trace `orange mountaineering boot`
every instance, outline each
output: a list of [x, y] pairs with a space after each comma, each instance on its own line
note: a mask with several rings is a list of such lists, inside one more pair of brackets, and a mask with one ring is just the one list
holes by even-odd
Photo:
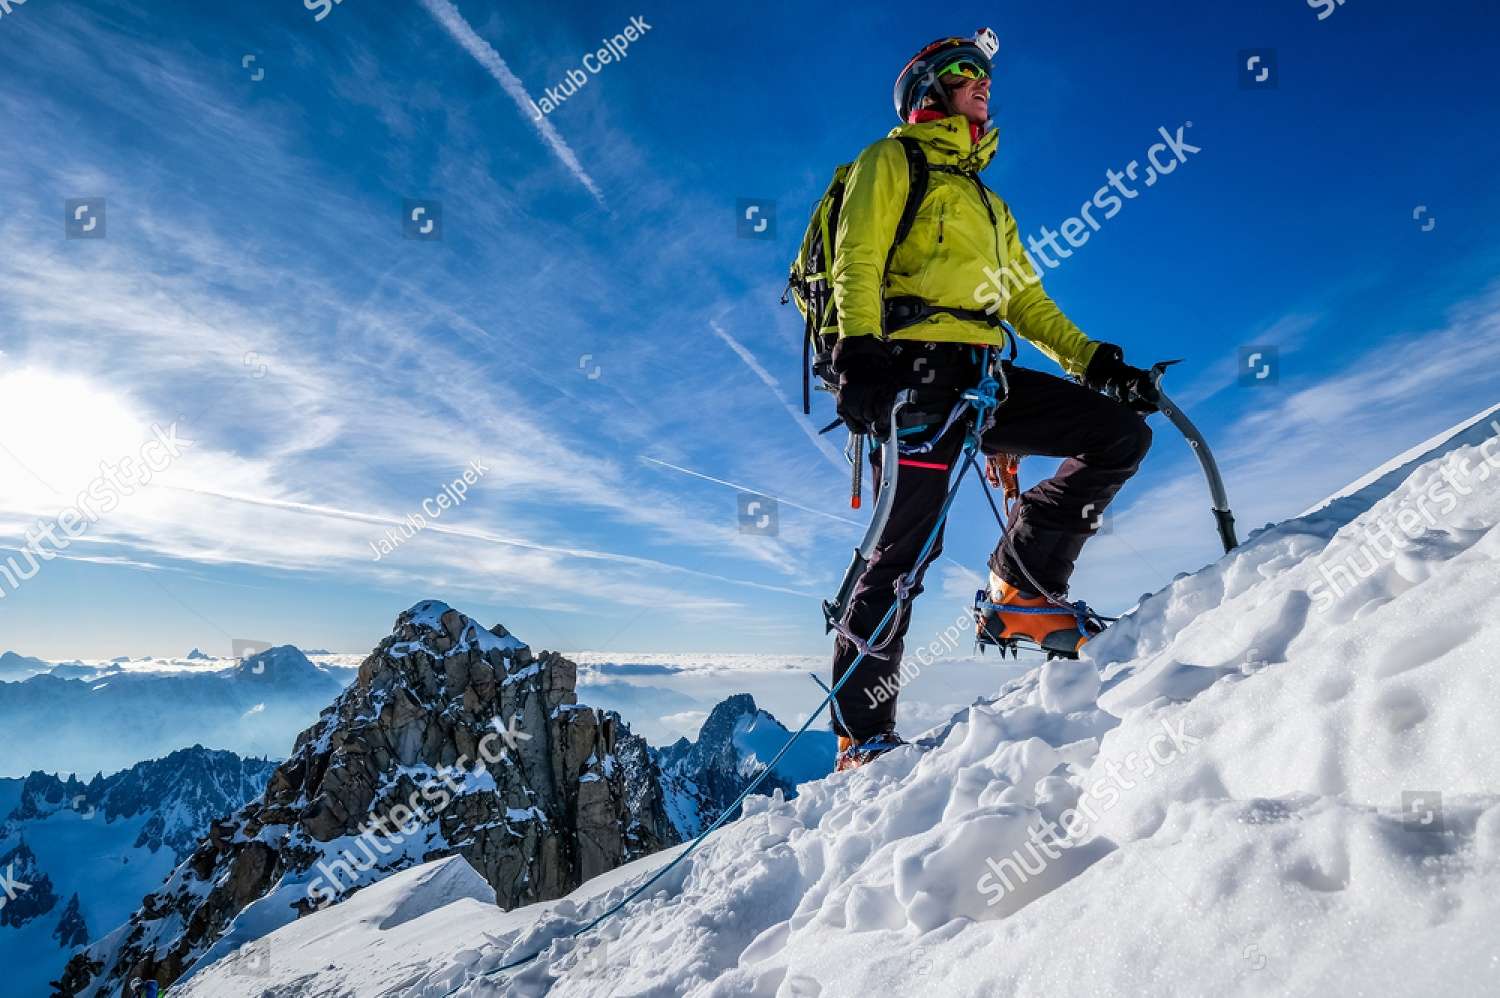
[[979, 590], [975, 603], [976, 635], [981, 645], [993, 645], [1014, 654], [1023, 641], [1055, 657], [1077, 659], [1079, 649], [1103, 628], [1091, 613], [1071, 606], [1059, 606], [1045, 596], [1030, 593], [1002, 580], [992, 579], [992, 583], [999, 582], [998, 592]]
[[838, 755], [834, 772], [846, 772], [860, 767], [889, 751], [907, 743], [894, 733], [886, 733], [859, 741], [841, 735], [838, 740]]

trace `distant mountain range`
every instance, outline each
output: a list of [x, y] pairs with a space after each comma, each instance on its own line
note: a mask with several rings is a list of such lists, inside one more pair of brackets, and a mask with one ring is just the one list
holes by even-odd
[[[352, 670], [316, 665], [293, 646], [280, 646], [241, 661], [230, 660], [215, 668], [197, 665], [156, 669], [134, 668], [132, 663], [49, 663], [8, 652], [0, 658], [0, 670], [16, 679], [0, 683], [0, 776], [19, 776], [37, 770], [87, 774], [116, 771], [195, 742], [245, 755], [281, 756], [293, 739], [352, 678]], [[50, 671], [40, 674], [31, 671], [38, 665]]]
[[71, 952], [124, 921], [146, 893], [189, 854], [214, 819], [229, 814], [263, 790], [275, 764], [194, 746], [87, 782], [37, 771], [23, 779], [0, 779], [0, 868], [17, 893], [0, 908], [0, 965], [5, 967], [3, 994], [31, 997], [48, 994], [48, 981], [58, 978]]
[[53, 664], [37, 658], [21, 655], [11, 650], [0, 654], [0, 681], [19, 681], [47, 671], [53, 668]]

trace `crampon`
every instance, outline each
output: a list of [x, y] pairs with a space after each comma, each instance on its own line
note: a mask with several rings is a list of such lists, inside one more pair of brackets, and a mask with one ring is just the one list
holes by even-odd
[[997, 647], [1003, 657], [1007, 653], [1016, 658], [1023, 647], [1045, 652], [1049, 661], [1054, 658], [1076, 659], [1082, 646], [1105, 628], [1105, 621], [1081, 602], [1057, 604], [1047, 597], [1024, 592], [1006, 582], [994, 600], [987, 589], [977, 591], [973, 610], [976, 627], [976, 640], [981, 650], [987, 646]]

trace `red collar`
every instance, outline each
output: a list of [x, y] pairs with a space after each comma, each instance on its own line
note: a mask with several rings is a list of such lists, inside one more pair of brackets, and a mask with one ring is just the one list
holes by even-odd
[[[908, 118], [908, 123], [923, 123], [940, 120], [953, 115], [930, 109], [918, 109], [911, 112]], [[984, 127], [971, 121], [969, 125], [972, 143], [977, 144], [984, 133]]]

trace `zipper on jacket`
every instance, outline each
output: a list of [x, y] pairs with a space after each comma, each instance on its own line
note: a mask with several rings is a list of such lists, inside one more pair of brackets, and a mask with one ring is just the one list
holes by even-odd
[[996, 266], [1003, 266], [1002, 253], [1000, 244], [997, 218], [989, 201], [986, 190], [977, 172], [970, 172], [969, 176], [973, 182], [989, 218], [994, 236], [994, 243], [996, 251]]
[[944, 226], [946, 211], [946, 205], [944, 204], [940, 206], [940, 210], [937, 241], [940, 245], [943, 241]]

